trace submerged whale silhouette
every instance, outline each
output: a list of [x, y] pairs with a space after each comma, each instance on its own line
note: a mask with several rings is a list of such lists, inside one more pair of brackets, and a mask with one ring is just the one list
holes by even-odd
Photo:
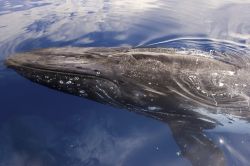
[[23, 76], [35, 82], [57, 90], [83, 97], [102, 103], [111, 105], [116, 107], [123, 108], [146, 115], [165, 122], [170, 126], [177, 143], [182, 148], [182, 154], [190, 160], [192, 164], [197, 165], [204, 163], [212, 165], [224, 165], [226, 162], [222, 151], [209, 139], [203, 133], [203, 129], [211, 129], [220, 124], [219, 120], [215, 118], [210, 114], [229, 114], [248, 121], [250, 117], [249, 110], [250, 83], [248, 61], [237, 63], [233, 61], [224, 61], [209, 57], [192, 54], [184, 54], [174, 49], [164, 48], [80, 48], [68, 47], [66, 48], [53, 48], [37, 50], [25, 53], [20, 53], [15, 56], [9, 57], [6, 61], [7, 66], [14, 69]]

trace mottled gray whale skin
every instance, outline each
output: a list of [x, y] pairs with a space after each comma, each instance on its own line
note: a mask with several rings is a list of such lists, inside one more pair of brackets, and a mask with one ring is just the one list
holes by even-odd
[[[32, 80], [50, 87], [56, 87], [64, 91], [80, 96], [88, 97], [105, 102], [109, 101], [115, 104], [124, 106], [125, 103], [129, 103], [135, 106], [146, 108], [144, 103], [147, 103], [149, 111], [154, 109], [154, 98], [163, 99], [168, 106], [163, 108], [192, 108], [203, 107], [223, 110], [249, 110], [249, 89], [250, 80], [248, 75], [250, 70], [242, 64], [235, 64], [214, 59], [210, 57], [206, 57], [197, 55], [189, 55], [178, 53], [175, 49], [159, 48], [140, 48], [136, 49], [122, 48], [79, 48], [69, 47], [67, 48], [54, 48], [38, 50], [26, 53], [22, 53], [7, 59], [6, 64]], [[27, 75], [23, 71], [31, 70], [35, 73]], [[55, 76], [64, 75], [61, 79]], [[161, 108], [155, 108], [155, 110], [160, 110]]]
[[229, 114], [248, 121], [250, 117], [249, 110], [250, 83], [248, 61], [239, 62], [230, 60], [224, 61], [216, 59], [212, 57], [181, 53], [175, 49], [163, 48], [83, 48], [67, 47], [65, 48], [53, 48], [37, 50], [25, 53], [20, 53], [7, 59], [5, 64], [9, 67], [15, 69], [18, 73], [35, 82], [57, 90], [83, 97], [99, 102], [121, 108], [123, 108], [149, 116], [167, 123], [170, 127], [177, 143], [180, 147], [183, 155], [189, 159], [193, 165], [201, 165], [205, 163], [208, 165], [225, 165], [225, 159], [222, 151], [209, 139], [204, 135], [203, 130], [212, 128], [221, 123], [210, 114]]

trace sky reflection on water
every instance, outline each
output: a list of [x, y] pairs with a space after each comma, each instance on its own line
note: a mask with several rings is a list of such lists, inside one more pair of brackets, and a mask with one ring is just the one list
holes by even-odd
[[[43, 2], [43, 6], [40, 1], [35, 2], [25, 1], [24, 6], [28, 7], [1, 15], [0, 30], [1, 37], [0, 41], [6, 56], [7, 55], [18, 50], [29, 50], [33, 48], [70, 45], [87, 46], [121, 46], [128, 45], [132, 46], [152, 44], [152, 43], [182, 37], [189, 38], [196, 37], [210, 39], [217, 39], [225, 41], [239, 43], [243, 46], [249, 47], [249, 26], [250, 15], [248, 9], [250, 6], [248, 1], [227, 1], [219, 2], [211, 0], [204, 2], [191, 0], [183, 2], [175, 1], [166, 2], [158, 0], [151, 1], [147, 0], [133, 1], [132, 0], [122, 1], [113, 0], [109, 1], [81, 1], [77, 0], [53, 1], [48, 0]], [[42, 6], [31, 8], [36, 3]], [[8, 6], [4, 5], [2, 8], [7, 10]]]
[[[97, 0], [93, 1], [77, 0], [46, 0], [42, 1], [36, 0], [25, 1], [17, 0], [0, 0], [0, 96], [1, 106], [0, 117], [1, 121], [0, 126], [0, 166], [17, 165], [23, 166], [29, 164], [34, 165], [160, 165], [190, 165], [190, 161], [181, 155], [181, 151], [167, 124], [132, 113], [120, 110], [54, 91], [29, 82], [3, 66], [2, 61], [8, 56], [16, 52], [21, 52], [39, 48], [69, 46], [132, 46], [171, 47], [180, 48], [184, 50], [197, 49], [207, 53], [211, 50], [221, 51], [241, 57], [250, 55], [250, 0], [226, 0], [222, 1], [212, 0], [205, 1], [191, 0], [186, 1], [174, 0], [169, 1], [157, 0]], [[223, 152], [226, 157], [228, 165], [243, 165], [249, 163], [249, 149], [250, 142], [249, 123], [240, 123], [231, 127], [230, 125], [217, 128], [213, 130], [204, 131]]]

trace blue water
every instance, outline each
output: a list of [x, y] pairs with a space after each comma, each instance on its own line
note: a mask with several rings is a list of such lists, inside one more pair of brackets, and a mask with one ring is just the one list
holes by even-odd
[[[173, 0], [169, 1], [161, 0], [61, 0], [31, 0], [27, 1], [17, 0], [0, 0], [0, 166], [39, 166], [43, 165], [50, 166], [80, 166], [84, 165], [93, 166], [134, 166], [191, 165], [190, 158], [184, 155], [184, 150], [179, 147], [168, 124], [129, 111], [116, 109], [112, 107], [49, 89], [40, 85], [35, 84], [21, 77], [13, 71], [5, 67], [3, 62], [5, 58], [17, 52], [24, 52], [39, 48], [70, 46], [92, 47], [101, 46], [107, 47], [120, 46], [143, 47], [173, 47], [181, 50], [216, 56], [216, 52], [222, 52], [239, 58], [250, 55], [250, 0], [209, 0], [205, 1], [193, 0]], [[204, 131], [211, 141], [220, 148], [224, 155], [227, 165], [250, 165], [250, 123], [233, 121], [224, 126]], [[196, 165], [206, 165], [206, 163], [196, 163]], [[199, 158], [199, 152], [197, 152], [195, 157]]]

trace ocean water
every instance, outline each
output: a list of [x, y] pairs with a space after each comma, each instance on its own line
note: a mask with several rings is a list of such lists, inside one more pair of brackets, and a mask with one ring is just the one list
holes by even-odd
[[232, 56], [237, 59], [250, 55], [250, 0], [209, 0], [205, 1], [193, 0], [182, 1], [178, 0], [91, 0], [26, 0], [0, 0], [0, 166], [136, 166], [140, 165], [149, 166], [178, 165], [209, 165], [211, 160], [220, 165], [221, 159], [225, 165], [250, 165], [250, 123], [230, 115], [213, 114], [208, 116], [216, 117], [223, 125], [198, 129], [192, 128], [187, 131], [185, 128], [176, 134], [172, 127], [167, 123], [125, 110], [115, 108], [92, 101], [56, 91], [34, 83], [20, 76], [12, 70], [5, 67], [4, 61], [7, 57], [16, 53], [29, 51], [40, 48], [72, 46], [85, 47], [166, 47], [175, 48], [183, 52], [198, 54], [205, 56], [221, 56], [221, 51], [225, 57]]

